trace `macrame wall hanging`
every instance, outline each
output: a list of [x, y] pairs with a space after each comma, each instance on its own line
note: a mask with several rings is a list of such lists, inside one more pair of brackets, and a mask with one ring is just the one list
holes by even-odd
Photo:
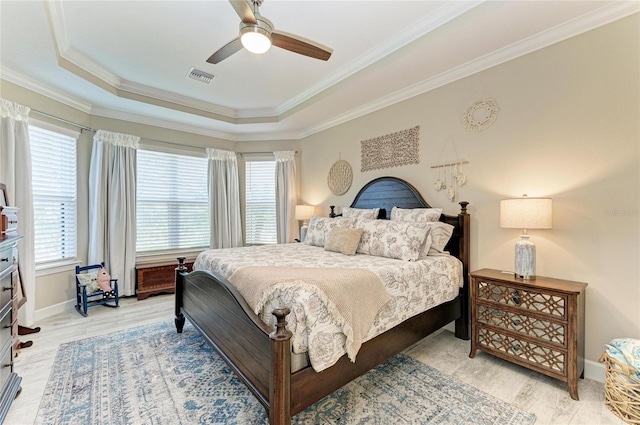
[[[455, 145], [452, 139], [449, 139], [442, 149], [438, 157], [436, 164], [430, 167], [437, 170], [436, 180], [434, 182], [434, 189], [438, 192], [443, 191], [450, 202], [454, 202], [458, 193], [458, 189], [466, 183], [467, 178], [463, 171], [463, 165], [470, 163], [459, 158]], [[454, 158], [440, 162], [447, 150], [453, 150]]]
[[346, 161], [340, 159], [331, 166], [328, 174], [327, 181], [328, 186], [332, 193], [336, 195], [342, 195], [348, 191], [352, 183], [353, 176], [352, 169], [349, 163]]
[[463, 126], [469, 131], [475, 132], [484, 130], [490, 127], [497, 120], [499, 109], [497, 102], [492, 99], [483, 99], [475, 102], [468, 107], [462, 118]]
[[387, 168], [419, 163], [419, 125], [409, 129], [367, 140], [361, 142], [361, 172], [378, 169]]

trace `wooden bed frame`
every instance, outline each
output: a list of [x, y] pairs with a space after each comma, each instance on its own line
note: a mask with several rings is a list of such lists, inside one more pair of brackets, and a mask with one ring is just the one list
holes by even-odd
[[[455, 320], [455, 336], [466, 340], [470, 338], [469, 318], [469, 255], [470, 217], [466, 209], [468, 202], [460, 202], [461, 210], [457, 216], [442, 215], [440, 220], [455, 226], [454, 233], [446, 249], [463, 262], [464, 285], [457, 298], [413, 317], [363, 344], [358, 353], [357, 360], [354, 364], [344, 354], [334, 366], [317, 373], [309, 366], [291, 373], [291, 332], [286, 329], [286, 316], [289, 312], [288, 308], [278, 309], [273, 312], [277, 319], [276, 330], [261, 321], [238, 292], [226, 279], [206, 271], [185, 272], [184, 258], [180, 258], [175, 281], [175, 323], [178, 333], [182, 332], [186, 317], [252, 392], [267, 411], [270, 425], [290, 425], [291, 417], [435, 331]], [[426, 208], [430, 207], [413, 187], [403, 180], [392, 177], [383, 177], [371, 181], [360, 190], [351, 206], [357, 208], [381, 208], [379, 218], [386, 219], [394, 205], [403, 208]]]

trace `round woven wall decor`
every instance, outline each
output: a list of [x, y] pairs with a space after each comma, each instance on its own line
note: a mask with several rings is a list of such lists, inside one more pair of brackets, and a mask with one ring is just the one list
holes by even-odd
[[481, 131], [487, 129], [496, 121], [499, 112], [499, 108], [496, 102], [492, 99], [486, 99], [477, 101], [468, 107], [463, 116], [463, 123], [466, 129], [470, 131]]
[[330, 168], [327, 179], [328, 186], [332, 193], [336, 195], [341, 195], [347, 192], [351, 185], [353, 176], [350, 164], [346, 161], [342, 160], [338, 160]]

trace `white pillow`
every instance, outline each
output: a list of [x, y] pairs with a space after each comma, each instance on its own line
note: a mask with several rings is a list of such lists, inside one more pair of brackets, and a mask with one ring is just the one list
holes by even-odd
[[328, 232], [334, 227], [354, 228], [355, 218], [346, 218], [342, 217], [334, 218], [325, 218], [314, 215], [309, 222], [307, 233], [304, 242], [306, 244], [315, 246], [324, 247]]
[[427, 223], [429, 230], [427, 239], [429, 239], [430, 245], [427, 255], [431, 255], [445, 253], [444, 249], [453, 234], [454, 226], [443, 222], [439, 222]]
[[371, 219], [377, 219], [379, 214], [379, 208], [366, 209], [346, 207], [342, 207], [342, 217], [351, 217]]
[[441, 216], [442, 208], [420, 208], [406, 209], [400, 208], [393, 206], [391, 213], [390, 220], [395, 221], [422, 222], [437, 222]]
[[359, 253], [411, 261], [412, 260], [417, 260], [428, 233], [428, 228], [427, 223], [417, 223], [383, 220], [359, 219], [358, 227], [363, 227], [363, 232], [357, 252]]

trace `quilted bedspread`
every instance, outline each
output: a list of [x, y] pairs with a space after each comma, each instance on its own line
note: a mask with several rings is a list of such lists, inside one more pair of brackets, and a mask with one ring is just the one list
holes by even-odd
[[[322, 248], [296, 243], [210, 250], [200, 253], [194, 264], [194, 270], [209, 270], [227, 279], [236, 271], [244, 267], [258, 266], [333, 268], [361, 268], [369, 270], [378, 276], [391, 296], [391, 300], [378, 313], [364, 340], [367, 341], [413, 316], [455, 298], [462, 284], [462, 264], [457, 258], [448, 255], [432, 256], [420, 261], [406, 261], [360, 254], [352, 256], [326, 251]], [[287, 290], [279, 291], [279, 296], [265, 304], [259, 315], [266, 324], [275, 325], [275, 317], [270, 313], [276, 308], [287, 306], [292, 310], [287, 319], [289, 331], [293, 332], [292, 347], [294, 354], [307, 352], [312, 367], [319, 372], [333, 365], [346, 351], [346, 336], [342, 333], [338, 320], [329, 313], [330, 309], [305, 285], [292, 283]]]

